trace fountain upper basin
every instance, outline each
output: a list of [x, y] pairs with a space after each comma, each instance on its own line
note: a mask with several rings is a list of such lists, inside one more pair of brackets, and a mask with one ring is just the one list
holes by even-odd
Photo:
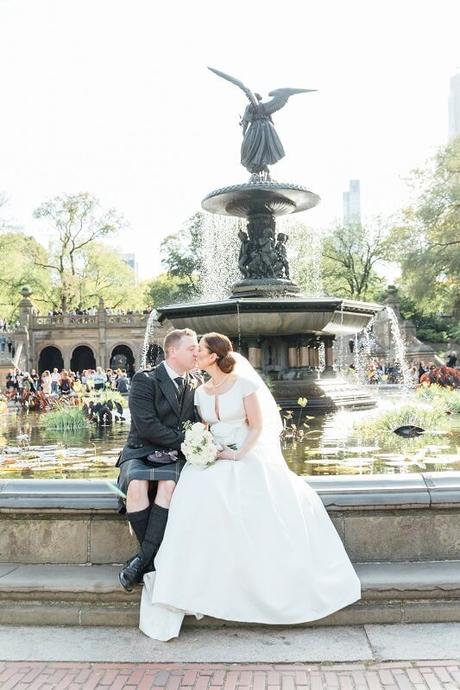
[[280, 183], [267, 181], [268, 182], [250, 182], [226, 187], [213, 191], [203, 199], [202, 206], [206, 211], [222, 215], [245, 217], [259, 213], [268, 213], [275, 216], [279, 216], [306, 210], [312, 208], [318, 204], [320, 200], [319, 196], [300, 185]]
[[377, 304], [334, 298], [309, 298], [300, 296], [290, 298], [266, 297], [231, 299], [216, 302], [169, 305], [158, 309], [160, 323], [167, 319], [177, 328], [191, 328], [200, 334], [215, 331], [224, 333], [230, 337], [235, 337], [242, 334], [246, 336], [283, 336], [300, 334], [333, 335], [352, 335], [364, 328], [370, 320], [383, 306]]

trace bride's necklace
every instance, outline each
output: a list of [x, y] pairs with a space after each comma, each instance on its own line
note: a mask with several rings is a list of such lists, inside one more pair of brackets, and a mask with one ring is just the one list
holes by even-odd
[[213, 382], [212, 381], [213, 388], [217, 388], [221, 386], [226, 380], [228, 378], [228, 374], [224, 376], [220, 382], [216, 384]]

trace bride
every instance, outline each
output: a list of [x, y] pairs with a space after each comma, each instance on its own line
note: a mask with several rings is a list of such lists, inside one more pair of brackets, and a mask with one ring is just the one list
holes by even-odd
[[319, 496], [306, 482], [288, 469], [280, 448], [281, 419], [273, 397], [261, 378], [245, 358], [233, 352], [230, 340], [222, 334], [208, 333], [200, 340], [197, 367], [209, 373], [210, 380], [195, 390], [195, 403], [202, 419], [209, 427], [221, 450], [215, 463], [203, 469], [189, 463], [185, 466], [173, 495], [164, 539], [155, 559], [155, 571], [144, 575], [139, 627], [147, 636], [164, 641], [178, 636], [185, 615], [208, 616], [233, 621], [269, 624], [294, 624], [320, 619], [360, 599], [360, 582]]

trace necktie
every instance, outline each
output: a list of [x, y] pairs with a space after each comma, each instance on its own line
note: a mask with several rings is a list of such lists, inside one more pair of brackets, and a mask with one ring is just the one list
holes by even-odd
[[184, 391], [184, 378], [180, 376], [179, 376], [174, 379], [174, 380], [177, 385], [177, 396], [179, 400], [180, 400]]

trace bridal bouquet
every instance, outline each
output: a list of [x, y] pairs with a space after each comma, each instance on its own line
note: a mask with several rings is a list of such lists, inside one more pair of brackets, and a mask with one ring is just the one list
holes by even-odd
[[203, 468], [215, 462], [217, 458], [218, 449], [215, 444], [211, 432], [207, 430], [205, 425], [199, 421], [193, 424], [188, 422], [184, 425], [185, 431], [185, 436], [184, 441], [180, 447], [187, 461], [192, 464]]

